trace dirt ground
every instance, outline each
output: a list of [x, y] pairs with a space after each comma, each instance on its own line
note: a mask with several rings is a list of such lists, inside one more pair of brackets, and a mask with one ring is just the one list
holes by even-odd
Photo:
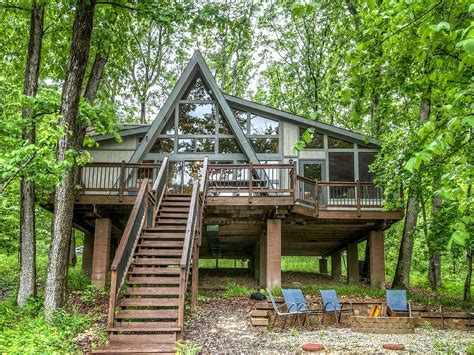
[[454, 330], [425, 329], [417, 328], [415, 334], [394, 335], [390, 334], [366, 334], [354, 333], [345, 325], [337, 328], [331, 325], [323, 327], [313, 326], [304, 329], [288, 328], [284, 330], [276, 329], [265, 334], [249, 330], [249, 313], [255, 303], [247, 298], [234, 298], [201, 302], [198, 314], [187, 323], [185, 333], [187, 342], [194, 345], [194, 349], [204, 353], [294, 353], [301, 352], [301, 345], [308, 343], [316, 343], [324, 345], [328, 353], [378, 353], [391, 352], [382, 348], [382, 344], [405, 344], [405, 353], [433, 354], [438, 353], [454, 353], [467, 354], [474, 350], [474, 333]]
[[[300, 353], [302, 344], [311, 343], [324, 344], [327, 353], [378, 353], [391, 352], [382, 348], [382, 344], [402, 344], [406, 347], [404, 353], [447, 353], [474, 354], [474, 333], [455, 330], [443, 330], [431, 328], [416, 328], [415, 334], [396, 335], [390, 334], [369, 334], [353, 333], [347, 323], [337, 327], [333, 324], [327, 324], [323, 327], [318, 325], [302, 328], [297, 327], [284, 329], [277, 328], [265, 334], [251, 331], [249, 327], [250, 313], [256, 303], [247, 297], [225, 297], [225, 291], [229, 283], [233, 283], [257, 290], [259, 285], [245, 270], [218, 270], [206, 269], [200, 274], [200, 297], [199, 310], [192, 318], [187, 320], [185, 331], [185, 340], [189, 349], [206, 353]], [[282, 286], [289, 287], [319, 283], [330, 284], [332, 280], [310, 273], [286, 272], [282, 276]], [[351, 297], [352, 302], [360, 297]]]

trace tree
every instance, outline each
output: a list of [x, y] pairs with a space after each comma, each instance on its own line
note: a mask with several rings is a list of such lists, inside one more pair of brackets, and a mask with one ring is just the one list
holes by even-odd
[[[22, 177], [20, 187], [21, 192], [20, 207], [20, 274], [19, 287], [17, 295], [17, 304], [21, 306], [25, 305], [28, 297], [36, 297], [36, 249], [35, 226], [35, 187], [34, 176], [30, 175], [28, 178]], [[33, 1], [31, 13], [28, 50], [26, 63], [23, 93], [28, 96], [36, 96], [37, 92], [40, 67], [45, 8], [43, 3]], [[31, 108], [25, 107], [22, 114], [24, 120], [23, 133], [23, 138], [29, 144], [35, 144], [36, 138], [34, 113]]]
[[65, 81], [63, 85], [59, 126], [63, 129], [63, 134], [58, 140], [56, 154], [57, 162], [65, 167], [63, 178], [56, 188], [54, 196], [55, 211], [53, 219], [51, 248], [49, 254], [48, 271], [45, 286], [45, 299], [44, 303], [46, 316], [51, 317], [54, 310], [62, 306], [64, 302], [64, 298], [68, 261], [69, 243], [72, 226], [72, 215], [74, 203], [76, 176], [74, 166], [75, 152], [81, 148], [77, 146], [78, 142], [77, 138], [82, 122], [78, 121], [79, 104], [81, 96], [83, 82], [86, 70], [90, 47], [90, 43], [93, 27], [95, 0], [77, 0], [74, 24], [66, 76]]

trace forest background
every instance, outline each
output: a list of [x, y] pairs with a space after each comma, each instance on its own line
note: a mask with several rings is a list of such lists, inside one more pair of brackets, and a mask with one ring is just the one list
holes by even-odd
[[[473, 125], [474, 4], [467, 0], [330, 0], [295, 2], [154, 0], [138, 1], [1, 0], [0, 5], [0, 256], [0, 288], [1, 292], [0, 349], [15, 349], [21, 342], [47, 350], [64, 348], [63, 340], [84, 329], [91, 323], [90, 315], [59, 311], [65, 302], [42, 292], [61, 288], [46, 278], [47, 269], [63, 274], [53, 260], [52, 236], [61, 234], [51, 226], [54, 217], [40, 206], [65, 181], [74, 167], [89, 161], [83, 148], [95, 144], [84, 136], [58, 155], [58, 148], [67, 143], [65, 131], [67, 117], [74, 118], [65, 105], [64, 87], [76, 87], [78, 125], [92, 125], [99, 132], [115, 133], [125, 123], [150, 123], [166, 98], [194, 50], [201, 51], [223, 91], [318, 121], [352, 130], [379, 140], [382, 150], [372, 168], [377, 174], [377, 183], [383, 187], [388, 206], [404, 208], [406, 218], [395, 225], [386, 234], [386, 256], [387, 278], [394, 286], [407, 288], [429, 296], [429, 301], [459, 305], [471, 303], [473, 227], [472, 192], [474, 151], [472, 141]], [[86, 292], [85, 297], [97, 297], [78, 267], [71, 266], [67, 278], [67, 289]], [[82, 79], [71, 84], [76, 75], [71, 66], [71, 53], [75, 50], [84, 57]], [[287, 268], [311, 271], [316, 260], [301, 258], [283, 261]], [[81, 9], [91, 11], [88, 26], [73, 26]], [[35, 268], [35, 274], [20, 272], [20, 255]], [[295, 146], [303, 150], [315, 132], [307, 130]], [[21, 273], [30, 280], [30, 290], [18, 288]], [[33, 323], [39, 331], [25, 338], [24, 333]], [[44, 304], [57, 312], [43, 316]], [[28, 240], [20, 237], [22, 231], [35, 238]], [[31, 206], [32, 224], [24, 206]], [[78, 232], [75, 245], [81, 246], [81, 237]], [[91, 33], [80, 32], [89, 26]], [[396, 197], [403, 189], [403, 199]]]

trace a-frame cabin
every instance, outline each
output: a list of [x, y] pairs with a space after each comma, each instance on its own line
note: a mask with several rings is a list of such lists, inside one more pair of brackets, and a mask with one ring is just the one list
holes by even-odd
[[[83, 268], [91, 274], [92, 283], [100, 288], [110, 283], [111, 294], [108, 327], [110, 345], [106, 351], [172, 351], [175, 341], [184, 334], [184, 302], [189, 279], [193, 309], [197, 300], [198, 258], [218, 258], [247, 259], [261, 286], [274, 287], [281, 284], [281, 255], [319, 257], [320, 272], [327, 272], [330, 257], [332, 278], [341, 279], [341, 252], [347, 250], [347, 281], [357, 283], [360, 279], [358, 243], [367, 240], [370, 246], [370, 261], [366, 275], [373, 287], [385, 287], [384, 230], [402, 217], [401, 211], [384, 211], [382, 191], [373, 184], [373, 174], [368, 170], [378, 151], [377, 142], [350, 131], [318, 122], [222, 93], [201, 54], [196, 51], [152, 124], [125, 126], [119, 133], [123, 141], [118, 142], [111, 136], [93, 136], [100, 146], [89, 151], [94, 162], [82, 168], [74, 213], [74, 226], [84, 232]], [[314, 141], [301, 151], [294, 150], [294, 144], [305, 129], [315, 127]]]

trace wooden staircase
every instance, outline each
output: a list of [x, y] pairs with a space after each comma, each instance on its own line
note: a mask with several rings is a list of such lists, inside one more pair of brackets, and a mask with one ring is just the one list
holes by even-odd
[[[183, 338], [185, 298], [192, 261], [197, 262], [197, 251], [202, 219], [202, 201], [199, 190], [199, 181], [194, 183], [192, 195], [166, 195], [166, 172], [161, 171], [151, 191], [147, 181], [142, 185], [112, 264], [111, 285], [108, 326], [109, 341], [106, 348], [94, 349], [92, 353], [176, 353], [176, 341]], [[193, 303], [197, 296], [197, 292], [193, 292]]]
[[[160, 353], [167, 352], [174, 353], [177, 340], [182, 337], [182, 328], [178, 323], [180, 300], [180, 265], [191, 198], [190, 195], [170, 195], [165, 196], [156, 216], [155, 226], [143, 229], [133, 255], [133, 260], [128, 271], [128, 278], [125, 282], [125, 291], [117, 304], [113, 327], [108, 328], [109, 336], [109, 346], [108, 350], [119, 349], [124, 353], [127, 349], [131, 352], [153, 352]], [[135, 345], [140, 345], [138, 350]]]

